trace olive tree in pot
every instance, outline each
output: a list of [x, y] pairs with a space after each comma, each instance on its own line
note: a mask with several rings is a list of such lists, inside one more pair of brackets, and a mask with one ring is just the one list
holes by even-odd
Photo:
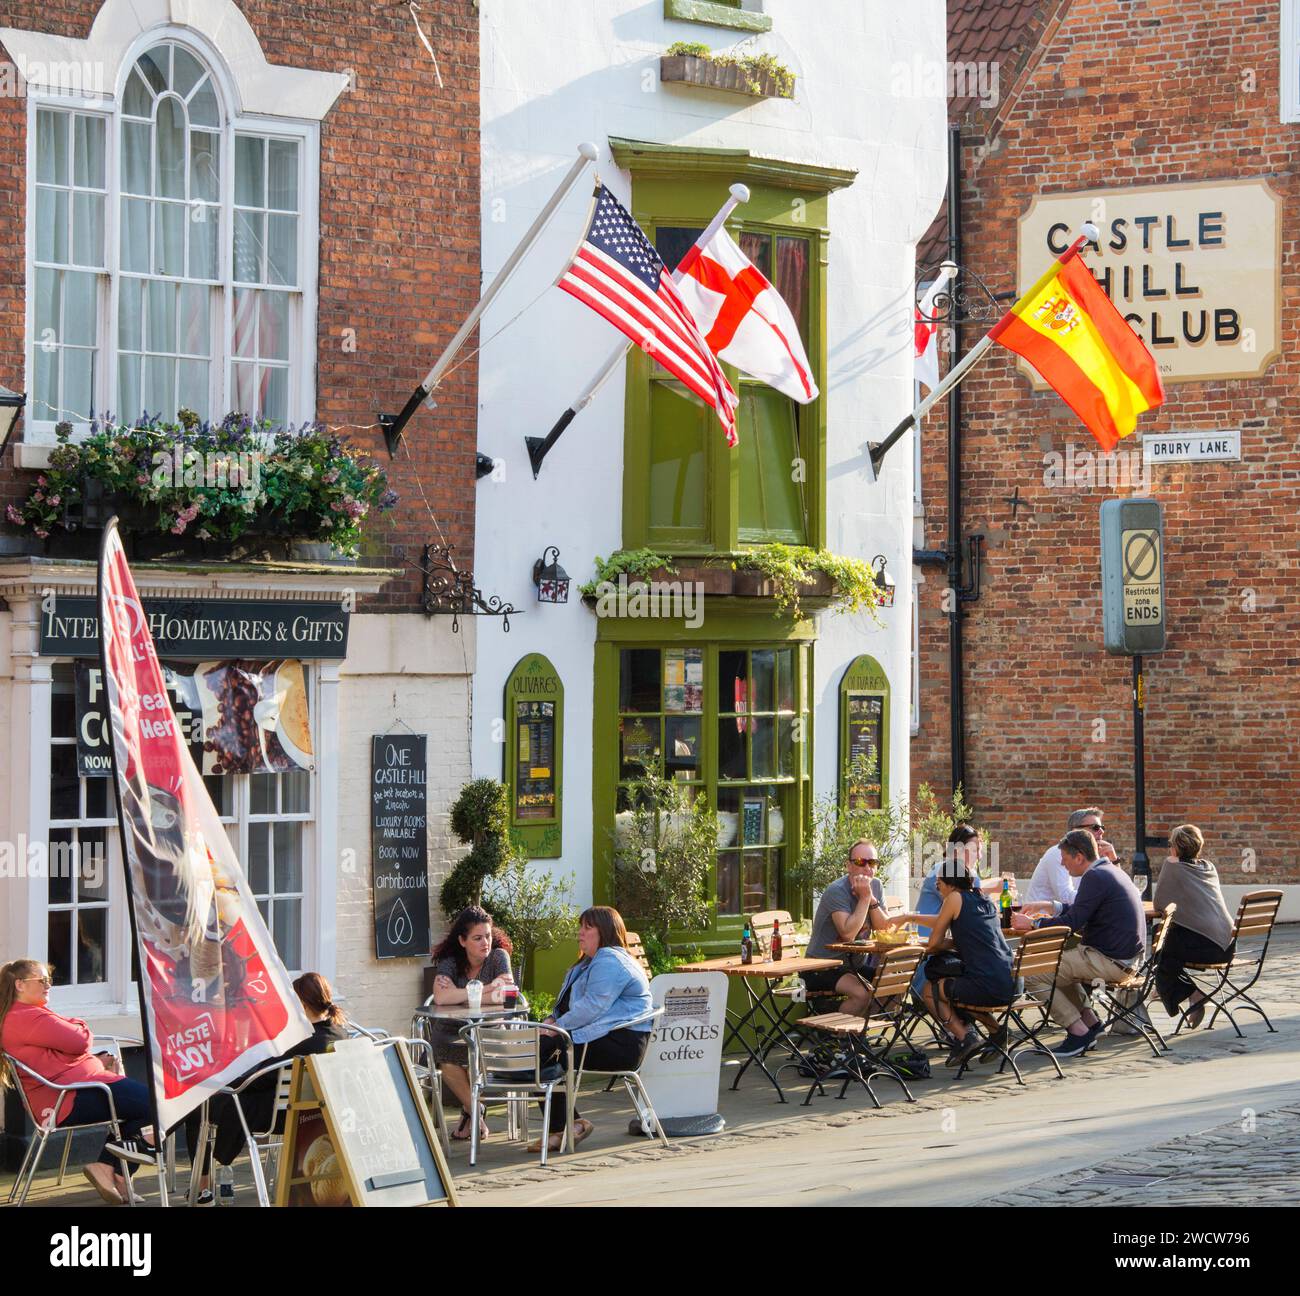
[[572, 903], [573, 887], [571, 877], [556, 878], [550, 871], [533, 872], [525, 856], [511, 848], [500, 871], [484, 880], [482, 891], [483, 906], [493, 915], [494, 923], [510, 936], [513, 946], [515, 972], [521, 984], [532, 987], [533, 983], [533, 957], [537, 950], [553, 948], [577, 936], [576, 911]]
[[867, 806], [867, 790], [877, 785], [875, 760], [860, 755], [845, 766], [844, 795], [828, 794], [813, 801], [811, 830], [805, 835], [799, 857], [787, 874], [787, 880], [815, 897], [845, 872], [845, 862], [853, 843], [865, 838], [876, 847], [880, 860], [875, 872], [883, 886], [899, 857], [905, 854], [908, 840], [905, 806], [888, 804], [878, 808]]
[[690, 796], [683, 786], [649, 771], [629, 787], [630, 809], [619, 816], [614, 838], [615, 860], [615, 902], [630, 927], [639, 932], [653, 971], [666, 971], [673, 965], [669, 946], [670, 933], [703, 929], [712, 921], [713, 904], [708, 895], [708, 878], [718, 844], [718, 818], [703, 795]]

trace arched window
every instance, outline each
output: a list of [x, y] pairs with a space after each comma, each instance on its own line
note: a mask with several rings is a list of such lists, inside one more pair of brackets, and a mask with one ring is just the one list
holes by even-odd
[[308, 158], [315, 161], [305, 130], [248, 128], [234, 113], [218, 76], [203, 55], [175, 38], [152, 43], [126, 70], [114, 112], [41, 105], [35, 111], [35, 202], [32, 423], [47, 428], [64, 419], [78, 425], [107, 410], [127, 421], [148, 412], [171, 420], [182, 407], [214, 420], [233, 410], [282, 424], [310, 417], [310, 357], [303, 355], [304, 302], [301, 228]]

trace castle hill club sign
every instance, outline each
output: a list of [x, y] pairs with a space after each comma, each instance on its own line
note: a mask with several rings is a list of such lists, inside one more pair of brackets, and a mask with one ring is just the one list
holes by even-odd
[[[207, 660], [215, 657], [264, 660], [292, 657], [341, 661], [346, 655], [349, 613], [336, 601], [144, 598], [143, 611], [160, 657], [176, 660]], [[57, 595], [40, 613], [40, 655], [91, 659], [99, 655], [98, 607], [95, 597]]]
[[[1278, 197], [1264, 179], [1082, 191], [1036, 198], [1019, 222], [1018, 279], [1021, 293], [1035, 281], [1047, 259], [1066, 250], [1083, 220], [1093, 221], [1100, 230], [1099, 244], [1086, 252], [1084, 259], [1113, 302], [1150, 349], [1165, 383], [1259, 377], [1280, 353], [1279, 303], [1280, 225]], [[1034, 374], [1035, 388], [1046, 389]]]

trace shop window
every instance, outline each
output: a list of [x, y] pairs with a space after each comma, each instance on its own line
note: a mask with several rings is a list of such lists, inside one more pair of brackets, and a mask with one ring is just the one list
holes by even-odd
[[[48, 434], [58, 420], [85, 426], [96, 411], [112, 410], [131, 420], [147, 410], [171, 419], [182, 406], [216, 420], [232, 409], [281, 424], [312, 413], [303, 392], [311, 377], [292, 358], [299, 353], [306, 303], [304, 263], [308, 154], [306, 133], [249, 131], [230, 113], [211, 71], [183, 45], [167, 40], [142, 53], [128, 74], [116, 115], [42, 105], [35, 110], [31, 331], [32, 427]], [[110, 258], [108, 242], [115, 223], [115, 247]]]
[[507, 680], [505, 692], [506, 738], [504, 760], [510, 811], [510, 833], [513, 843], [530, 858], [557, 858], [561, 855], [563, 716], [563, 686], [550, 660], [539, 654], [530, 654], [518, 662]]
[[[124, 889], [115, 800], [103, 749], [106, 741], [97, 663], [59, 661], [53, 664], [51, 695], [51, 781], [49, 811], [50, 860], [47, 958], [53, 967], [55, 986], [76, 988], [78, 999], [97, 986], [104, 997], [124, 1001], [137, 970]], [[203, 779], [283, 960], [290, 969], [302, 968], [305, 879], [315, 818], [315, 771], [303, 768], [274, 773], [208, 773]], [[204, 749], [195, 726], [202, 722], [176, 702], [179, 722], [191, 735], [191, 753], [202, 762]], [[164, 665], [165, 673], [178, 678], [177, 691], [184, 692], [194, 664]], [[304, 676], [307, 698], [312, 697], [310, 677]], [[78, 733], [84, 750], [78, 757]]]
[[619, 650], [619, 786], [617, 814], [631, 813], [630, 784], [650, 770], [695, 788], [719, 814], [718, 845], [713, 886], [720, 918], [775, 908], [781, 903], [784, 865], [790, 850], [798, 850], [800, 810], [794, 791], [808, 777], [807, 648], [801, 646], [739, 647], [710, 645], [666, 648], [629, 647]]

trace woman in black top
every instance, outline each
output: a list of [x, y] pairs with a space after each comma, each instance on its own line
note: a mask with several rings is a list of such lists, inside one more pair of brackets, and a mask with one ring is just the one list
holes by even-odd
[[[432, 952], [435, 976], [433, 999], [438, 1006], [457, 1007], [467, 1003], [467, 985], [472, 980], [480, 981], [483, 989], [483, 1003], [491, 1003], [493, 994], [514, 983], [510, 962], [512, 945], [506, 932], [494, 926], [492, 916], [479, 906], [468, 906], [458, 914], [446, 936]], [[433, 1058], [448, 1089], [461, 1106], [463, 1115], [451, 1138], [468, 1141], [471, 1134], [469, 1119], [470, 1093], [467, 1046], [459, 1037], [461, 1022], [434, 1020], [432, 1039]], [[488, 1136], [487, 1122], [480, 1117], [480, 1138]]]
[[[295, 1045], [279, 1058], [262, 1063], [257, 1069], [296, 1057], [328, 1052], [336, 1041], [348, 1038], [343, 1011], [333, 1002], [331, 987], [324, 977], [316, 973], [307, 973], [294, 980], [293, 986], [313, 1027], [313, 1035]], [[206, 1152], [197, 1205], [204, 1206], [215, 1204], [210, 1182], [211, 1159], [214, 1154], [219, 1167], [230, 1166], [243, 1149], [246, 1141], [233, 1096], [218, 1094], [208, 1101], [208, 1119], [215, 1132], [213, 1152]], [[243, 1091], [239, 1100], [250, 1130], [265, 1129], [273, 1113], [279, 1073], [270, 1072]], [[201, 1111], [196, 1109], [185, 1120], [187, 1143], [193, 1160], [201, 1122]], [[222, 1184], [223, 1201], [233, 1201], [233, 1184]]]
[[961, 973], [953, 977], [944, 971], [924, 984], [923, 996], [930, 1011], [956, 1040], [945, 1065], [959, 1065], [986, 1044], [982, 1034], [952, 1009], [953, 1001], [992, 1006], [1009, 1004], [1018, 991], [1011, 978], [1012, 953], [1000, 929], [998, 907], [977, 888], [975, 879], [960, 862], [944, 861], [936, 881], [942, 905], [932, 927], [926, 951], [936, 952], [949, 936], [961, 962]]

